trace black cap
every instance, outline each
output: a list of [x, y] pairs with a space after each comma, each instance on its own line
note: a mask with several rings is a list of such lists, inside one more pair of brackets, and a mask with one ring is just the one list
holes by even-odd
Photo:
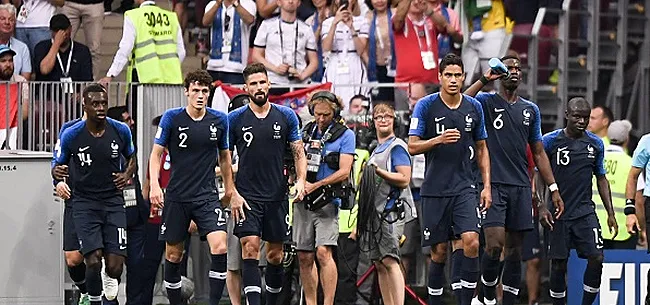
[[66, 15], [62, 14], [56, 14], [51, 17], [50, 22], [50, 30], [54, 32], [61, 30], [66, 30], [71, 27], [71, 24], [69, 19]]

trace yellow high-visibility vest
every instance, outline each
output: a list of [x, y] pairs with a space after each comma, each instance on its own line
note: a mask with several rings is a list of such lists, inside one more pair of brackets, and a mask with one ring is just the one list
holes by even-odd
[[177, 41], [179, 24], [176, 13], [162, 9], [154, 5], [144, 5], [140, 7], [126, 12], [124, 16], [130, 18], [134, 25], [136, 30], [136, 37], [132, 52], [132, 56], [127, 71], [127, 82], [131, 82], [133, 68], [137, 70], [138, 82], [152, 84], [183, 84], [183, 79], [180, 61], [177, 48]]
[[624, 241], [632, 236], [626, 231], [626, 217], [624, 213], [625, 201], [625, 191], [628, 173], [631, 167], [632, 158], [626, 154], [621, 146], [611, 144], [605, 148], [604, 157], [604, 164], [606, 171], [606, 177], [609, 181], [612, 195], [612, 203], [614, 208], [615, 214], [619, 229], [618, 234], [613, 240], [612, 238], [613, 234], [609, 232], [607, 221], [608, 216], [598, 192], [595, 176], [592, 181], [592, 200], [595, 204], [596, 211], [600, 224], [602, 232], [602, 237], [607, 240]]
[[[357, 220], [358, 204], [355, 204], [353, 210], [347, 210], [339, 209], [339, 233], [351, 233], [356, 226]], [[354, 184], [358, 187], [359, 186], [363, 168], [368, 160], [370, 155], [368, 151], [360, 149], [355, 149], [356, 159], [353, 165], [354, 178], [356, 180]], [[358, 199], [358, 192], [357, 194], [357, 201]]]

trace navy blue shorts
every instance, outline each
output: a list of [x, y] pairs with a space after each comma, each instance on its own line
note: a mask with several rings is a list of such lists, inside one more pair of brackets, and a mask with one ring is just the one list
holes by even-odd
[[245, 211], [246, 219], [242, 222], [235, 224], [234, 233], [239, 238], [250, 236], [259, 236], [263, 240], [268, 242], [277, 243], [288, 241], [290, 237], [288, 209], [288, 200], [269, 202], [263, 202], [245, 199], [252, 210]]
[[[74, 197], [73, 214], [74, 224], [79, 241], [80, 250], [84, 256], [98, 249], [103, 249], [103, 253], [110, 253], [123, 256], [127, 254], [126, 216], [124, 208], [108, 208], [100, 210], [87, 208], [97, 201]], [[106, 205], [123, 207], [124, 201], [122, 195], [102, 200]]]
[[211, 198], [192, 202], [165, 201], [162, 215], [163, 221], [160, 227], [160, 234], [159, 239], [174, 244], [184, 241], [188, 234], [188, 230], [191, 220], [195, 222], [200, 236], [204, 237], [213, 232], [218, 231], [226, 231], [227, 213], [224, 211], [218, 198]]
[[482, 227], [503, 227], [508, 231], [522, 231], [531, 230], [533, 226], [532, 194], [531, 187], [526, 187], [498, 184], [492, 184], [491, 190], [492, 198], [492, 205], [487, 211], [485, 218], [482, 223]]
[[523, 232], [522, 253], [522, 261], [526, 261], [534, 259], [543, 257], [543, 250], [540, 238], [539, 225], [539, 221], [535, 218], [532, 230], [527, 231]]
[[73, 214], [73, 210], [71, 206], [66, 205], [64, 209], [63, 228], [63, 251], [78, 251], [80, 248], [79, 242], [80, 242], [76, 232], [74, 223]]
[[456, 196], [448, 197], [421, 197], [422, 207], [422, 214], [418, 216], [420, 220], [423, 247], [430, 246], [451, 240], [454, 236], [458, 236], [465, 232], [479, 232], [481, 226], [480, 221], [481, 216], [477, 194], [477, 190], [470, 190]]
[[556, 220], [554, 225], [553, 231], [549, 231], [549, 258], [554, 259], [568, 259], [570, 249], [576, 249], [579, 257], [584, 259], [601, 254], [603, 250], [603, 241], [601, 233], [601, 228], [596, 214], [592, 213], [577, 219], [569, 220]]

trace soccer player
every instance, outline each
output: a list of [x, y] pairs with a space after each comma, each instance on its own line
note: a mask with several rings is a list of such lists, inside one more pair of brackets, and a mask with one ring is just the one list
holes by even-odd
[[[87, 119], [78, 122], [64, 131], [60, 137], [61, 144], [55, 161], [56, 165], [72, 165], [74, 181], [73, 194], [73, 218], [79, 241], [81, 251], [85, 258], [87, 288], [91, 304], [101, 304], [101, 295], [102, 291], [100, 273], [103, 256], [106, 262], [106, 272], [112, 279], [119, 279], [121, 275], [127, 248], [125, 209], [122, 190], [133, 176], [136, 168], [135, 150], [132, 141], [131, 133], [127, 125], [105, 117], [108, 106], [108, 95], [105, 88], [98, 84], [91, 84], [83, 90], [83, 106]], [[61, 181], [60, 176], [56, 175], [54, 180]], [[127, 166], [123, 166], [125, 159]]]
[[[513, 305], [518, 298], [521, 276], [521, 250], [524, 233], [533, 229], [531, 182], [527, 171], [528, 161], [526, 156], [527, 144], [530, 144], [534, 159], [541, 176], [551, 191], [553, 200], [557, 213], [556, 218], [562, 214], [563, 204], [542, 143], [540, 111], [537, 105], [519, 96], [517, 92], [521, 77], [521, 63], [517, 55], [508, 55], [501, 59], [509, 72], [509, 76], [493, 73], [490, 69], [464, 93], [474, 97], [482, 104], [488, 135], [487, 141], [491, 158], [492, 205], [482, 223], [486, 244], [481, 264], [482, 273], [478, 300], [486, 305], [496, 305], [496, 286], [499, 281], [499, 259], [504, 251], [503, 284], [503, 305]], [[498, 78], [502, 78], [499, 93], [478, 92], [483, 86]]]
[[592, 304], [598, 293], [601, 281], [603, 257], [603, 243], [600, 227], [591, 198], [592, 182], [592, 175], [596, 176], [597, 188], [608, 215], [609, 230], [616, 236], [618, 229], [611, 200], [611, 193], [603, 163], [604, 155], [604, 143], [598, 136], [586, 130], [589, 122], [591, 109], [589, 104], [584, 98], [576, 97], [567, 102], [565, 117], [567, 121], [566, 128], [553, 131], [543, 136], [542, 142], [551, 164], [552, 171], [561, 195], [566, 204], [562, 219], [554, 219], [544, 204], [539, 206], [540, 221], [550, 230], [548, 255], [551, 260], [550, 293], [554, 305], [565, 304], [567, 261], [570, 248], [575, 247], [579, 256], [588, 260], [584, 276], [582, 305]]
[[262, 64], [256, 63], [247, 66], [243, 72], [245, 84], [243, 89], [249, 93], [251, 103], [232, 112], [228, 116], [230, 127], [230, 150], [236, 149], [239, 159], [235, 191], [231, 203], [231, 212], [236, 225], [234, 232], [241, 242], [243, 263], [242, 274], [245, 295], [250, 305], [260, 305], [261, 281], [258, 265], [258, 256], [261, 239], [267, 242], [266, 249], [267, 266], [265, 274], [266, 290], [266, 304], [275, 305], [282, 286], [283, 270], [282, 264], [283, 254], [283, 242], [288, 239], [288, 191], [287, 180], [283, 172], [286, 147], [290, 145], [296, 169], [297, 180], [294, 186], [300, 200], [304, 191], [307, 166], [297, 116], [290, 108], [267, 102], [270, 84], [266, 70]]
[[[228, 149], [228, 123], [226, 114], [207, 107], [212, 78], [205, 70], [198, 70], [187, 74], [184, 83], [188, 106], [170, 109], [164, 113], [157, 131], [149, 163], [150, 187], [149, 197], [152, 204], [159, 208], [163, 208], [163, 222], [160, 228], [160, 238], [166, 241], [164, 282], [171, 305], [182, 304], [180, 264], [183, 256], [184, 244], [190, 223], [192, 219], [196, 224], [200, 235], [206, 237], [211, 252], [211, 265], [209, 273], [210, 291], [210, 304], [215, 305], [219, 303], [226, 280], [226, 215], [223, 208], [234, 188], [231, 169], [231, 155]], [[159, 184], [159, 173], [162, 155], [166, 147], [173, 162], [170, 179], [163, 199], [163, 193]], [[218, 160], [227, 193], [220, 204], [216, 183], [215, 168]]]
[[[460, 305], [469, 305], [473, 296], [479, 272], [478, 259], [480, 213], [485, 211], [491, 206], [490, 160], [486, 142], [487, 136], [481, 104], [473, 98], [464, 95], [460, 92], [464, 79], [463, 62], [457, 55], [447, 54], [440, 63], [441, 92], [424, 97], [416, 103], [410, 125], [408, 146], [410, 155], [425, 154], [426, 162], [425, 176], [421, 190], [422, 214], [420, 218], [423, 230], [422, 246], [431, 246], [431, 262], [429, 272], [428, 288], [430, 305], [442, 304], [442, 297], [444, 281], [444, 269], [447, 253], [447, 243], [451, 235], [460, 235], [464, 251], [461, 270], [462, 288]], [[483, 188], [479, 199], [474, 166], [477, 161], [483, 181]]]

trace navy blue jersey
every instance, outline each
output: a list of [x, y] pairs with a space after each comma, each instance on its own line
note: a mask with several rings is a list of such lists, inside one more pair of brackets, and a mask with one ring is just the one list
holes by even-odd
[[458, 142], [451, 144], [441, 144], [436, 146], [431, 150], [424, 153], [426, 160], [424, 181], [420, 192], [421, 196], [437, 197], [458, 195], [461, 191], [472, 188], [476, 188], [476, 172], [474, 164], [476, 163], [476, 152], [475, 141], [485, 140], [487, 136], [481, 104], [472, 97], [464, 95], [458, 109], [451, 109], [443, 102], [438, 93], [434, 93], [419, 100], [416, 105], [412, 117], [408, 136], [416, 136], [426, 140], [439, 136], [447, 129], [458, 129], [462, 135]]
[[[113, 181], [113, 173], [124, 172], [125, 168], [122, 158], [129, 159], [135, 152], [129, 127], [125, 124], [106, 117], [106, 124], [104, 134], [99, 137], [94, 137], [87, 129], [85, 120], [80, 121], [65, 130], [60, 137], [60, 149], [57, 154], [56, 165], [69, 165], [70, 174], [74, 179], [73, 195], [94, 200], [118, 196], [122, 196], [122, 191], [117, 189]], [[123, 202], [118, 206], [123, 209]], [[98, 208], [102, 206], [98, 201]]]
[[271, 108], [265, 118], [257, 118], [249, 106], [239, 108], [228, 114], [230, 125], [230, 150], [236, 149], [239, 159], [236, 186], [239, 193], [246, 199], [265, 202], [286, 200], [287, 196], [287, 181], [283, 171], [287, 144], [296, 141], [301, 140], [298, 119], [292, 109], [281, 105], [271, 104]]
[[527, 144], [532, 144], [541, 141], [541, 120], [539, 108], [533, 103], [520, 97], [512, 104], [508, 103], [504, 98], [495, 93], [479, 93], [475, 98], [482, 104], [485, 117], [486, 127], [489, 136], [487, 140], [491, 163], [491, 182], [494, 183], [518, 186], [531, 186], [527, 170], [528, 163], [526, 155]]
[[[61, 128], [58, 137], [55, 147], [53, 151], [53, 157], [51, 162], [51, 166], [53, 169], [56, 165], [56, 159], [61, 147], [61, 137], [64, 131], [68, 128], [72, 126], [83, 119], [79, 118], [64, 123]], [[72, 175], [75, 171], [70, 167], [75, 165], [72, 162], [68, 167], [68, 177], [65, 181], [72, 191], [74, 185], [74, 181]], [[72, 206], [71, 198], [64, 201], [66, 206]], [[56, 187], [57, 181], [53, 180], [53, 183]]]
[[203, 200], [213, 197], [218, 197], [215, 169], [217, 164], [219, 150], [228, 150], [228, 121], [225, 113], [207, 107], [206, 115], [200, 120], [196, 121], [189, 116], [185, 107], [168, 109], [163, 115], [156, 134], [154, 143], [168, 148], [170, 158], [173, 162], [169, 183], [165, 192], [166, 199], [179, 202], [187, 202]]
[[604, 176], [606, 172], [603, 164], [604, 156], [604, 145], [602, 139], [587, 130], [581, 138], [571, 140], [564, 132], [562, 128], [544, 135], [542, 141], [550, 162], [552, 170], [562, 198], [565, 204], [563, 219], [575, 219], [594, 212], [594, 204], [592, 200], [592, 175]]

